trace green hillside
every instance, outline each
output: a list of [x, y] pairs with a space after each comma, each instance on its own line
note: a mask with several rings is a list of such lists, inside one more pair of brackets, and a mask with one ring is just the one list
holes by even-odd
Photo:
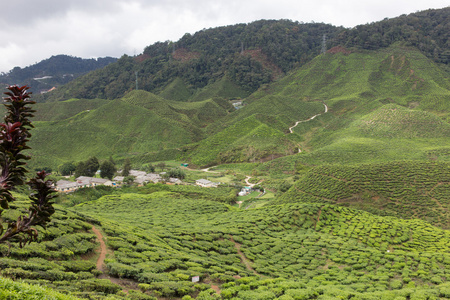
[[450, 164], [442, 162], [393, 162], [377, 164], [362, 164], [347, 166], [342, 165], [322, 166], [314, 168], [307, 173], [286, 193], [278, 199], [277, 203], [314, 202], [342, 205], [365, 210], [378, 214], [407, 218], [418, 218], [444, 228], [450, 228], [449, 210], [450, 206], [449, 198]]
[[228, 127], [217, 134], [207, 138], [196, 145], [186, 147], [189, 154], [185, 157], [194, 164], [200, 166], [210, 165], [222, 163], [235, 163], [240, 162], [253, 161], [276, 155], [276, 156], [294, 154], [296, 149], [295, 138], [287, 137], [283, 131], [277, 130], [275, 126], [271, 126], [266, 123], [268, 118], [263, 115], [259, 116], [253, 115]]
[[98, 108], [104, 104], [108, 103], [108, 100], [98, 99], [70, 99], [65, 101], [50, 103], [37, 103], [35, 106], [36, 113], [34, 119], [36, 121], [58, 121], [62, 120], [67, 119], [85, 111], [89, 111]]
[[[97, 245], [96, 236], [92, 230], [94, 226], [92, 219], [87, 219], [56, 205], [56, 211], [50, 223], [44, 228], [38, 227], [39, 234], [38, 241], [21, 248], [18, 243], [12, 243], [12, 245], [0, 244], [0, 299], [7, 299], [27, 300], [36, 299], [61, 300], [90, 299], [104, 299], [106, 295], [111, 294], [121, 293], [120, 286], [101, 276], [102, 272], [96, 268], [96, 251]], [[2, 213], [2, 223], [6, 220], [15, 220], [20, 213], [18, 210], [24, 209], [28, 206], [24, 196], [18, 195], [20, 200], [14, 203], [15, 210], [8, 210]], [[142, 294], [138, 291], [133, 291], [129, 296]], [[117, 295], [117, 299], [130, 299]], [[95, 226], [99, 227], [97, 222]]]
[[[262, 150], [257, 158], [264, 158], [270, 155], [280, 156], [298, 152], [295, 148], [302, 150], [301, 160], [308, 164], [377, 162], [402, 159], [414, 159], [423, 160], [435, 155], [440, 159], [447, 160], [450, 145], [447, 137], [450, 135], [448, 119], [449, 115], [450, 85], [448, 78], [436, 65], [428, 64], [429, 60], [413, 48], [394, 47], [377, 52], [347, 52], [329, 53], [319, 56], [305, 66], [245, 99], [246, 106], [208, 126], [208, 138], [201, 142], [189, 156], [193, 163], [202, 165], [235, 162], [252, 161], [233, 141], [244, 137], [250, 129], [240, 124], [245, 120], [264, 113], [265, 124], [284, 134], [286, 139], [291, 140], [288, 144], [269, 134], [265, 136], [266, 150]], [[261, 149], [261, 146], [254, 145], [251, 138], [245, 137], [249, 149]], [[278, 149], [270, 149], [269, 144], [286, 145], [289, 151]], [[225, 158], [218, 153], [229, 153], [232, 148], [234, 159]], [[293, 130], [295, 134], [289, 134], [289, 128], [298, 121], [302, 121]], [[391, 93], [378, 87], [393, 85]], [[385, 69], [386, 63], [389, 68], [384, 73], [380, 69]], [[390, 75], [380, 76], [380, 72]], [[403, 64], [397, 66], [397, 60]]]
[[251, 92], [245, 90], [241, 87], [229, 79], [228, 76], [224, 76], [219, 80], [213, 83], [208, 85], [196, 93], [190, 100], [193, 101], [199, 101], [216, 97], [219, 97], [227, 99], [235, 99], [244, 98], [248, 96]]
[[165, 99], [177, 101], [186, 101], [192, 96], [192, 92], [186, 86], [181, 78], [177, 77], [162, 90], [158, 95], [163, 98]]
[[[268, 206], [257, 209], [238, 210], [220, 202], [208, 200], [228, 195], [228, 190], [170, 186], [149, 184], [145, 187], [120, 191], [109, 190], [111, 194], [90, 202], [83, 203], [69, 210], [59, 207], [50, 225], [40, 233], [40, 243], [34, 243], [23, 248], [13, 247], [10, 256], [0, 258], [1, 276], [24, 280], [28, 284], [42, 284], [64, 293], [71, 292], [74, 296], [101, 299], [115, 294], [116, 299], [155, 299], [191, 297], [199, 299], [303, 299], [330, 299], [339, 295], [356, 299], [388, 299], [408, 295], [413, 299], [421, 297], [448, 297], [449, 286], [446, 282], [450, 265], [450, 233], [418, 219], [404, 220], [389, 216], [380, 216], [349, 208], [322, 203], [288, 203]], [[393, 182], [412, 182], [411, 178], [423, 182], [424, 194], [437, 192], [433, 182], [441, 174], [448, 174], [448, 164], [417, 164], [410, 167], [402, 163], [382, 169], [331, 167], [316, 168], [316, 173], [331, 174], [343, 182], [350, 182], [361, 190], [370, 186], [381, 195], [386, 197], [394, 191], [401, 193], [391, 197], [408, 196], [392, 184], [392, 190], [376, 183], [388, 178]], [[115, 284], [100, 276], [101, 272], [95, 266], [96, 259], [93, 226], [102, 231], [108, 247], [112, 250], [105, 261], [106, 271]], [[9, 293], [16, 288], [3, 278], [2, 293]], [[200, 283], [191, 283], [192, 276], [200, 276]], [[120, 291], [124, 285], [128, 286], [128, 296]], [[310, 179], [324, 184], [325, 179]], [[368, 175], [381, 177], [377, 182]], [[8, 248], [5, 244], [0, 250], [4, 252]], [[436, 174], [431, 180], [426, 174]], [[14, 218], [14, 214], [7, 214], [6, 218]], [[215, 296], [215, 290], [220, 290], [220, 296]], [[36, 289], [29, 287], [33, 293], [39, 293]], [[396, 202], [405, 203], [399, 197]], [[449, 178], [438, 178], [445, 182]], [[337, 186], [333, 183], [327, 187]]]
[[[418, 48], [429, 59], [439, 64], [448, 71], [449, 57], [446, 26], [449, 22], [449, 7], [441, 9], [428, 10], [368, 24], [349, 29], [321, 23], [303, 23], [286, 20], [261, 20], [253, 22], [205, 29], [193, 34], [186, 34], [177, 41], [158, 42], [146, 47], [142, 54], [134, 57], [122, 56], [117, 62], [77, 79], [69, 84], [43, 96], [46, 101], [56, 101], [74, 98], [98, 98], [115, 99], [121, 97], [135, 87], [136, 71], [138, 76], [139, 88], [157, 94], [166, 90], [168, 99], [182, 99], [191, 94], [195, 94], [210, 84], [227, 77], [244, 91], [252, 92], [309, 62], [322, 51], [322, 37], [326, 35], [326, 49], [335, 49], [336, 45], [359, 50], [381, 51], [396, 43], [400, 43]], [[181, 81], [174, 86], [174, 79]], [[178, 93], [176, 87], [182, 88]], [[359, 67], [365, 66], [363, 62]]]
[[[316, 99], [327, 100], [331, 108], [344, 100], [354, 100], [366, 105], [366, 102], [375, 102], [374, 105], [386, 104], [391, 102], [422, 109], [428, 109], [438, 111], [447, 111], [449, 103], [445, 101], [449, 96], [450, 84], [447, 73], [434, 64], [416, 49], [398, 46], [393, 46], [389, 48], [377, 51], [362, 51], [340, 48], [335, 51], [331, 50], [324, 55], [320, 55], [303, 67], [280, 80], [269, 88], [269, 93], [274, 93], [284, 96], [293, 96]], [[259, 93], [252, 97], [258, 99]]]
[[350, 123], [345, 119], [346, 127], [336, 130], [333, 126], [344, 125], [341, 117], [319, 131], [311, 140], [311, 145], [317, 150], [306, 154], [302, 159], [305, 163], [315, 164], [332, 163], [349, 163], [378, 162], [401, 159], [412, 160], [410, 159], [420, 160], [435, 159], [448, 161], [450, 150], [449, 135], [450, 137], [450, 124], [435, 114], [425, 111], [407, 108], [393, 104], [380, 106], [369, 114], [354, 118]]
[[[184, 153], [181, 157], [198, 166], [235, 162], [254, 162], [294, 154], [301, 151], [301, 160], [307, 164], [382, 162], [391, 160], [408, 159], [422, 160], [432, 158], [448, 161], [449, 143], [449, 114], [450, 84], [445, 72], [415, 49], [397, 45], [380, 51], [349, 51], [339, 48], [320, 56], [272, 84], [266, 86], [244, 99], [244, 108], [234, 110], [227, 99], [243, 96], [242, 90], [225, 77], [207, 86], [193, 96], [194, 102], [179, 101], [181, 96], [174, 96], [178, 88], [182, 94], [188, 91], [178, 78], [167, 91], [157, 95], [141, 90], [129, 92], [119, 100], [73, 100], [38, 104], [41, 108], [33, 140], [37, 165], [54, 166], [68, 160], [82, 160], [94, 155], [104, 159], [112, 155], [122, 158], [132, 155], [138, 164], [161, 159], [172, 159]], [[68, 135], [73, 146], [66, 150]], [[300, 121], [294, 129], [288, 130]]]
[[[26, 279], [27, 283], [39, 283], [84, 297], [95, 296], [101, 299], [109, 294], [116, 294], [118, 299], [126, 295], [119, 291], [120, 287], [104, 279], [96, 279], [99, 273], [92, 261], [74, 260], [76, 253], [93, 251], [89, 221], [102, 230], [108, 247], [113, 250], [105, 262], [108, 274], [121, 285], [135, 282], [134, 287], [146, 293], [148, 298], [138, 298], [131, 284], [128, 296], [132, 299], [154, 299], [150, 295], [158, 298], [189, 299], [187, 295], [199, 299], [322, 299], [331, 299], [340, 295], [356, 299], [392, 299], [406, 295], [412, 299], [423, 297], [447, 297], [449, 286], [446, 280], [450, 263], [450, 235], [448, 231], [437, 228], [419, 220], [404, 220], [393, 217], [379, 216], [353, 209], [321, 203], [305, 203], [274, 205], [257, 209], [237, 210], [225, 204], [205, 199], [201, 188], [149, 185], [129, 192], [117, 192], [94, 201], [81, 204], [73, 208], [78, 215], [62, 210], [58, 213], [44, 235], [40, 244], [33, 244], [22, 249], [14, 248], [10, 258], [0, 258], [2, 276]], [[200, 283], [191, 283], [192, 276], [200, 276]], [[220, 290], [220, 296], [215, 296], [215, 290]], [[79, 213], [87, 217], [84, 222]]]
[[444, 138], [450, 136], [450, 124], [444, 121], [434, 114], [425, 111], [408, 109], [398, 105], [392, 104], [385, 105], [351, 124], [348, 131], [355, 131], [355, 134], [368, 137], [391, 138]]
[[97, 101], [88, 106], [89, 101], [79, 100], [39, 104], [43, 108], [49, 107], [54, 112], [52, 117], [46, 117], [42, 114], [37, 115], [40, 120], [45, 119], [34, 123], [36, 127], [33, 131], [32, 147], [33, 163], [38, 166], [46, 166], [55, 167], [65, 161], [80, 161], [90, 156], [95, 156], [102, 158], [113, 156], [121, 158], [131, 155], [139, 156], [160, 151], [175, 149], [183, 145], [197, 141], [202, 138], [203, 134], [200, 128], [204, 126], [226, 114], [231, 105], [221, 100], [209, 100], [193, 103], [185, 103], [175, 102], [172, 107], [170, 102], [150, 93], [142, 91], [132, 91], [121, 99]]

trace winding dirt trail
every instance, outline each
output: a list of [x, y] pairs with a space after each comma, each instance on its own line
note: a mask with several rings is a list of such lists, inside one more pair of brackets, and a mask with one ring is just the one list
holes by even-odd
[[[322, 115], [322, 113], [318, 114], [317, 114], [306, 120], [301, 120], [296, 122], [293, 126], [289, 128], [290, 133], [293, 133], [293, 128], [295, 128], [298, 124], [310, 121], [314, 119], [318, 116]], [[328, 111], [328, 107], [324, 102], [323, 104], [325, 108], [324, 113], [327, 113]]]
[[253, 177], [249, 176], [246, 176], [246, 177], [245, 181], [248, 186], [253, 187], [257, 184], [253, 184], [248, 181]]
[[[94, 225], [92, 228], [92, 230], [96, 236], [100, 244], [100, 254], [97, 260], [96, 266], [98, 270], [102, 271], [103, 273], [105, 272], [104, 261], [106, 256], [107, 250], [106, 245], [103, 239], [103, 237], [101, 233]], [[104, 274], [100, 275], [103, 276]]]
[[203, 169], [199, 169], [202, 171], [212, 173], [219, 173], [221, 172], [215, 171], [211, 171], [210, 169], [215, 167], [217, 166], [210, 166], [212, 167], [205, 168]]

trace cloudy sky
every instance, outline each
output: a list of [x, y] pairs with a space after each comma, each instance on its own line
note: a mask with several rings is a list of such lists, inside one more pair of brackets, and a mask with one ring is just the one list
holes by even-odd
[[86, 58], [110, 56], [119, 57], [124, 54], [133, 55], [141, 53], [146, 46], [158, 41], [176, 41], [186, 33], [194, 33], [202, 29], [239, 23], [246, 23], [262, 19], [287, 19], [303, 22], [321, 22], [338, 26], [351, 27], [431, 8], [443, 8], [449, 5], [448, 0], [272, 0], [2, 0], [0, 23], [0, 72], [7, 72], [16, 66], [23, 67], [36, 63], [53, 55], [64, 54]]

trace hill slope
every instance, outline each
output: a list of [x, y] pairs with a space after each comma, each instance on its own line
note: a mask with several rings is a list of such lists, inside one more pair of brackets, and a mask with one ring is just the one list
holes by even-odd
[[21, 86], [26, 85], [30, 86], [32, 92], [44, 92], [50, 90], [51, 88], [63, 85], [80, 76], [97, 69], [102, 68], [107, 65], [116, 61], [116, 58], [108, 57], [93, 59], [85, 59], [64, 55], [56, 55], [30, 66], [24, 68], [16, 67], [5, 74], [0, 74], [0, 83], [7, 85], [12, 85], [16, 84]]
[[[196, 154], [205, 165], [231, 161], [220, 157], [217, 153], [233, 151], [237, 158], [234, 162], [253, 161], [229, 141], [230, 138], [237, 139], [246, 135], [246, 127], [240, 125], [242, 120], [259, 115], [267, 124], [281, 133], [289, 140], [289, 151], [268, 150], [252, 160], [272, 155], [277, 156], [297, 152], [300, 147], [303, 162], [310, 164], [337, 163], [355, 163], [403, 159], [427, 159], [432, 152], [441, 159], [448, 160], [449, 142], [450, 83], [447, 74], [414, 49], [395, 46], [385, 50], [375, 52], [329, 53], [317, 57], [308, 64], [276, 82], [256, 92], [245, 100], [246, 106], [208, 126], [207, 131], [210, 137], [199, 143], [199, 147], [190, 156], [193, 162], [199, 163]], [[268, 135], [264, 138], [267, 145], [273, 144], [282, 145], [281, 141]], [[248, 138], [247, 145], [256, 149], [261, 149]], [[203, 148], [210, 149], [209, 153], [215, 152], [216, 156], [205, 155]], [[288, 129], [299, 122], [292, 135]]]
[[450, 184], [450, 164], [442, 162], [406, 162], [394, 162], [375, 164], [361, 164], [350, 166], [340, 165], [322, 166], [311, 169], [308, 173], [295, 183], [291, 189], [278, 199], [277, 203], [309, 202], [329, 203], [352, 207], [365, 210], [382, 215], [389, 215], [407, 218], [417, 218], [428, 221], [444, 228], [450, 228], [449, 210], [450, 206], [449, 198]]
[[[35, 122], [36, 127], [33, 131], [33, 138], [31, 142], [33, 159], [34, 163], [39, 166], [48, 166], [55, 167], [62, 162], [83, 160], [87, 157], [94, 156], [101, 158], [112, 156], [122, 158], [131, 154], [140, 156], [159, 151], [176, 151], [177, 147], [197, 141], [202, 138], [201, 127], [226, 114], [231, 105], [227, 103], [217, 102], [210, 100], [194, 103], [171, 103], [150, 93], [142, 91], [134, 91], [127, 94], [124, 98], [110, 101], [106, 100], [99, 100], [96, 105], [85, 105], [90, 101], [82, 100], [75, 100], [53, 104], [55, 115], [43, 121]], [[39, 104], [44, 108], [51, 105], [48, 103]], [[42, 120], [45, 117], [41, 114], [37, 116]], [[73, 105], [79, 108], [72, 110]], [[81, 107], [90, 109], [80, 110]]]
[[[46, 95], [46, 99], [52, 101], [73, 98], [105, 98], [112, 99], [119, 98], [135, 86], [135, 72], [138, 72], [139, 88], [157, 94], [171, 85], [175, 78], [181, 79], [192, 95], [209, 84], [219, 81], [225, 75], [247, 93], [255, 91], [262, 85], [273, 81], [308, 62], [321, 52], [323, 35], [327, 37], [326, 49], [341, 45], [354, 49], [375, 50], [385, 49], [398, 42], [418, 48], [428, 58], [445, 67], [450, 63], [447, 41], [447, 25], [449, 21], [449, 8], [429, 10], [361, 26], [350, 29], [317, 23], [307, 24], [285, 20], [261, 20], [246, 24], [239, 24], [202, 30], [192, 35], [188, 33], [176, 42], [158, 42], [145, 48], [143, 54], [133, 58], [124, 56], [114, 65], [103, 70], [79, 79], [61, 90]], [[181, 93], [183, 97], [189, 95]]]
[[[332, 298], [338, 295], [363, 299], [390, 299], [407, 294], [413, 299], [422, 295], [446, 297], [448, 286], [446, 279], [450, 261], [450, 233], [420, 220], [404, 220], [393, 217], [379, 216], [358, 210], [321, 203], [292, 203], [245, 210], [234, 209], [225, 204], [209, 200], [212, 195], [221, 195], [221, 188], [205, 190], [199, 187], [151, 185], [137, 189], [125, 191], [112, 191], [110, 195], [74, 207], [72, 212], [59, 208], [47, 230], [40, 235], [41, 243], [34, 243], [22, 249], [13, 247], [10, 258], [0, 258], [2, 276], [26, 279], [28, 283], [40, 283], [78, 296], [104, 298], [115, 294], [118, 299], [125, 298], [119, 286], [105, 279], [95, 278], [101, 274], [95, 268], [95, 262], [76, 258], [89, 258], [94, 252], [92, 221], [99, 230], [100, 225], [109, 248], [113, 251], [105, 262], [108, 275], [115, 282], [128, 284], [128, 288], [137, 289], [137, 285], [147, 296], [131, 290], [129, 296], [134, 294], [137, 299], [173, 298], [180, 299], [187, 294], [202, 300], [215, 292], [211, 287], [219, 288], [223, 298], [237, 297], [247, 299], [271, 299], [295, 297], [302, 299]], [[194, 284], [190, 278], [200, 276], [200, 282]]]
[[[318, 56], [309, 63], [274, 83], [266, 86], [245, 99], [243, 108], [234, 110], [228, 100], [216, 96], [232, 97], [232, 91], [241, 91], [225, 77], [205, 88], [194, 97], [211, 99], [193, 102], [172, 101], [141, 90], [131, 92], [119, 100], [76, 100], [39, 104], [46, 113], [40, 113], [32, 143], [39, 164], [43, 165], [59, 163], [66, 160], [81, 160], [93, 155], [106, 158], [113, 154], [120, 158], [133, 154], [137, 162], [174, 158], [183, 152], [183, 159], [190, 159], [194, 165], [209, 165], [227, 162], [253, 162], [301, 152], [301, 160], [306, 164], [343, 163], [356, 163], [405, 159], [426, 159], [433, 157], [448, 161], [449, 141], [450, 82], [445, 72], [415, 49], [397, 46], [377, 51], [347, 52], [343, 50]], [[71, 137], [72, 148], [67, 149], [67, 136]], [[174, 86], [181, 86], [181, 80], [176, 80]], [[175, 95], [168, 88], [166, 96]], [[298, 122], [298, 126], [289, 131]]]

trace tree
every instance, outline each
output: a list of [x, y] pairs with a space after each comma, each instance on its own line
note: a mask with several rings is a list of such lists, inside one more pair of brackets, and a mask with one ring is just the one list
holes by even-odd
[[107, 178], [111, 180], [114, 176], [117, 170], [116, 169], [115, 165], [109, 160], [105, 161], [100, 165], [100, 176], [103, 178]]
[[75, 177], [84, 176], [86, 176], [93, 177], [99, 168], [99, 162], [97, 158], [95, 157], [90, 157], [89, 159], [83, 162], [79, 162], [76, 167], [75, 172]]
[[58, 167], [58, 170], [60, 174], [64, 176], [68, 176], [72, 174], [75, 171], [76, 167], [73, 162], [66, 162]]
[[85, 162], [81, 161], [83, 162], [78, 162], [76, 166], [74, 175], [77, 179], [80, 176], [86, 176], [84, 175], [85, 173]]
[[178, 178], [178, 179], [182, 180], [186, 177], [186, 173], [182, 170], [179, 168], [172, 168], [167, 172], [166, 177], [171, 178]]
[[123, 169], [121, 174], [125, 177], [129, 176], [131, 168], [131, 163], [129, 159], [127, 158], [124, 163]]
[[47, 174], [53, 173], [51, 172], [53, 171], [51, 167], [41, 167], [39, 168], [38, 168], [33, 169], [37, 172], [44, 170]]
[[130, 176], [125, 176], [123, 180], [123, 183], [127, 185], [132, 185], [134, 183], [135, 177], [136, 176], [134, 176], [128, 175]]
[[90, 157], [85, 163], [85, 171], [86, 175], [84, 176], [94, 176], [100, 166], [98, 159], [95, 157]]
[[[9, 92], [4, 93], [8, 96], [4, 98], [5, 106], [7, 111], [4, 119], [4, 123], [0, 124], [0, 164], [1, 168], [0, 183], [0, 216], [3, 211], [10, 208], [9, 204], [16, 200], [10, 192], [15, 188], [24, 184], [27, 171], [24, 167], [25, 161], [31, 158], [23, 154], [22, 151], [31, 148], [26, 145], [31, 135], [29, 131], [34, 127], [29, 119], [33, 116], [34, 111], [29, 105], [36, 103], [30, 99], [29, 86], [18, 87], [17, 85], [8, 87]], [[19, 247], [37, 240], [38, 233], [34, 226], [38, 225], [45, 226], [50, 220], [50, 216], [54, 213], [53, 202], [51, 201], [55, 196], [55, 191], [52, 187], [54, 183], [50, 180], [45, 180], [47, 175], [45, 171], [37, 172], [35, 177], [31, 179], [27, 182], [32, 191], [29, 197], [31, 201], [31, 205], [26, 213], [18, 217], [16, 221], [7, 221], [7, 229], [4, 228], [4, 220], [0, 217], [0, 243], [19, 242]]]
[[144, 171], [148, 172], [146, 173], [151, 173], [155, 172], [155, 167], [151, 164], [147, 164], [145, 165], [144, 166]]
[[160, 171], [165, 171], [163, 170], [167, 167], [166, 166], [165, 162], [161, 162], [156, 165], [156, 166], [162, 170]]

